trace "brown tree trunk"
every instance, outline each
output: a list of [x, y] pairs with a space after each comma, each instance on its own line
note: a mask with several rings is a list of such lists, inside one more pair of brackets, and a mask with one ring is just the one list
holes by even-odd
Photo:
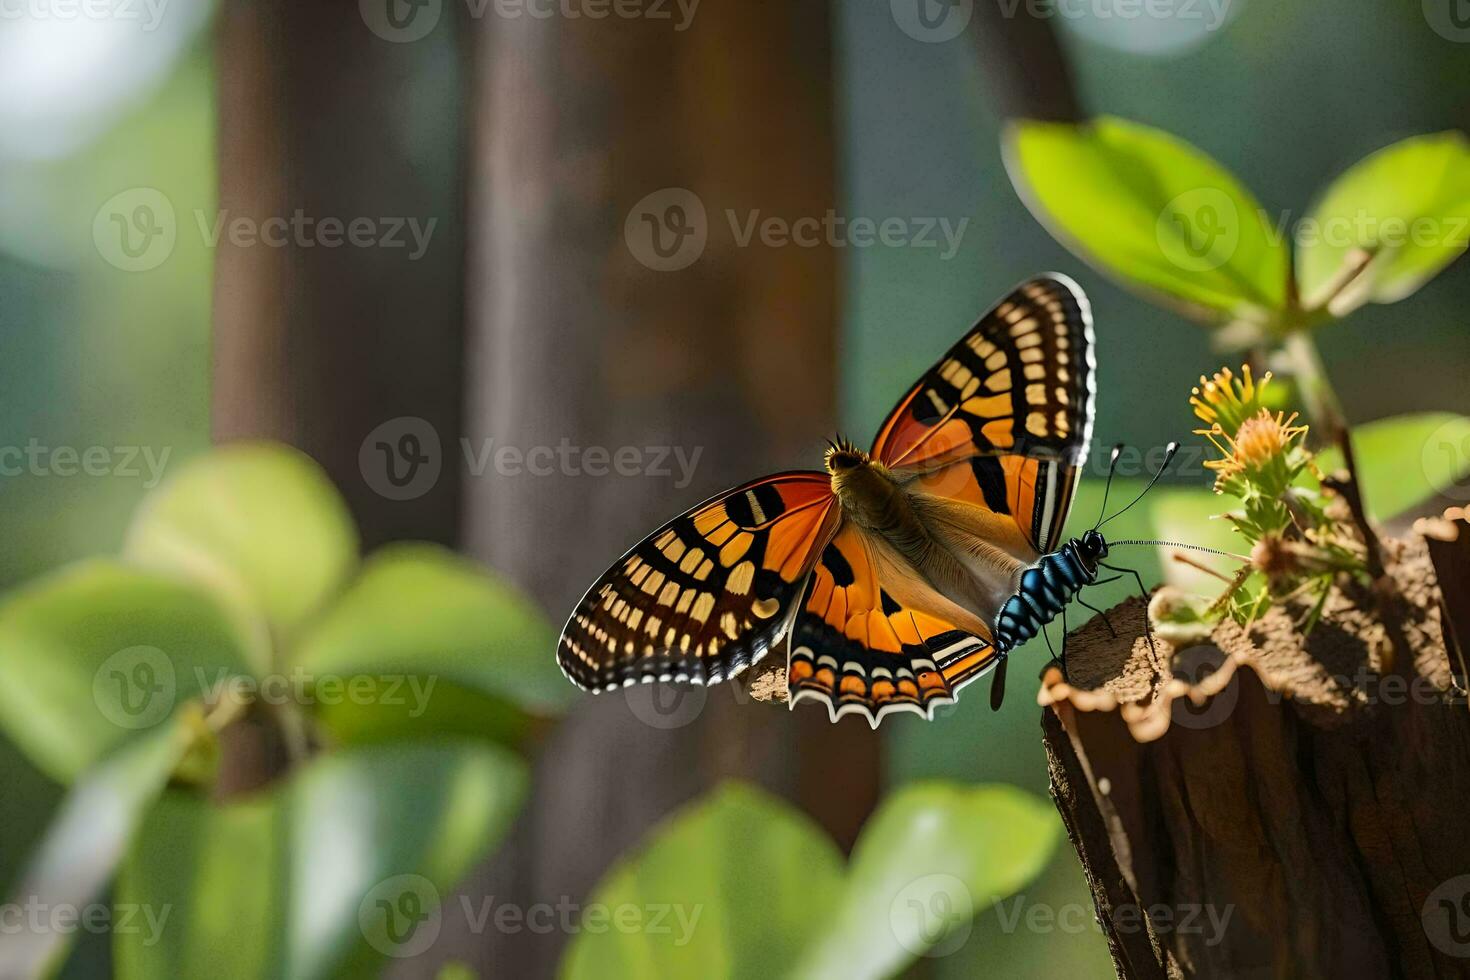
[[[748, 4], [707, 0], [687, 25], [674, 20], [486, 18], [481, 32], [473, 216], [469, 448], [487, 467], [472, 466], [466, 489], [469, 549], [527, 585], [555, 617], [564, 616], [596, 574], [653, 527], [714, 492], [767, 472], [820, 465], [820, 446], [834, 426], [839, 254], [829, 247], [776, 247], [738, 235], [749, 220], [822, 218], [836, 206], [829, 10], [824, 3]], [[800, 802], [844, 843], [849, 843], [878, 793], [879, 745], [865, 724], [830, 725], [821, 711], [778, 713], [749, 706], [738, 684], [680, 692], [644, 687], [582, 700], [543, 748], [528, 809], [500, 857], [465, 888], [471, 902], [581, 903], [612, 862], [671, 809], [727, 777], [751, 779]], [[551, 976], [569, 935], [529, 932], [450, 937], [447, 924], [442, 953], [471, 959], [486, 975]], [[537, 450], [541, 475], [513, 461]], [[622, 449], [626, 465], [601, 476]]]
[[[457, 79], [451, 31], [415, 44], [390, 44], [369, 30], [355, 4], [292, 3], [287, 0], [232, 0], [221, 7], [217, 29], [219, 212], [199, 217], [220, 230], [215, 255], [212, 424], [216, 441], [261, 438], [290, 443], [320, 462], [346, 498], [367, 547], [402, 538], [454, 543], [459, 529], [457, 469], [430, 480], [443, 458], [425, 462], [419, 482], [395, 488], [377, 441], [396, 451], [407, 432], [453, 448], [460, 432], [463, 250]], [[273, 727], [247, 720], [226, 729], [219, 791], [228, 796], [277, 776], [287, 761]], [[436, 141], [408, 128], [410, 121], [431, 118], [444, 138]], [[429, 233], [422, 249], [409, 232], [410, 220]], [[181, 234], [195, 232], [196, 218], [181, 215]], [[427, 75], [432, 81], [405, 93], [406, 81]], [[346, 237], [356, 220], [359, 245]]]
[[1248, 631], [1226, 623], [1199, 645], [1177, 650], [1160, 640], [1155, 651], [1140, 636], [1144, 604], [1135, 600], [1110, 612], [1117, 639], [1096, 619], [1068, 637], [1069, 684], [1053, 668], [1043, 683], [1043, 726], [1055, 799], [1086, 872], [1120, 978], [1255, 977], [1414, 978], [1470, 976], [1470, 715], [1451, 666], [1443, 623], [1470, 624], [1464, 574], [1470, 563], [1470, 525], [1459, 519], [1421, 528], [1439, 537], [1384, 540], [1389, 579], [1374, 590], [1335, 598], [1304, 642], [1287, 608], [1274, 608]]

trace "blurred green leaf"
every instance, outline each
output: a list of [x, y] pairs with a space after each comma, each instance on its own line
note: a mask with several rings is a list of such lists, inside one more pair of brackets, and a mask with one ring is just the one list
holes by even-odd
[[160, 931], [117, 932], [113, 943], [119, 975], [122, 979], [205, 975], [213, 980], [289, 976], [297, 980], [374, 974], [387, 957], [413, 956], [432, 945], [440, 929], [440, 897], [505, 834], [525, 789], [524, 765], [509, 753], [488, 745], [424, 743], [351, 750], [318, 758], [279, 789], [220, 807], [190, 793], [171, 791], [149, 817], [119, 879], [118, 901], [171, 916]]
[[305, 636], [295, 658], [308, 672], [343, 676], [419, 674], [497, 697], [537, 713], [552, 713], [564, 708], [577, 693], [555, 664], [556, 634], [533, 603], [510, 583], [437, 545], [413, 544], [385, 548], [371, 557], [347, 592]]
[[974, 916], [1029, 883], [1046, 866], [1059, 836], [1060, 822], [1053, 808], [1038, 798], [1004, 785], [971, 787], [937, 783], [917, 783], [892, 795], [867, 822], [854, 850], [843, 896], [835, 915], [822, 915], [812, 927], [817, 938], [792, 975], [804, 978], [828, 977], [855, 980], [893, 976], [916, 957], [951, 942], [957, 948], [968, 936]]
[[[1238, 553], [1249, 543], [1228, 522], [1216, 516], [1239, 506], [1238, 500], [1220, 495], [1205, 487], [1156, 488], [1146, 500], [1153, 525], [1152, 538], [1213, 548]], [[1224, 591], [1225, 583], [1191, 565], [1165, 557], [1162, 563], [1164, 581], [1188, 592], [1214, 597]], [[1191, 561], [1196, 561], [1228, 577], [1238, 569], [1238, 563], [1230, 559], [1184, 552]], [[1170, 549], [1160, 548], [1166, 556]]]
[[[123, 747], [81, 777], [67, 797], [12, 896], [13, 907], [73, 908], [85, 913], [111, 879], [147, 807], [162, 792], [170, 774], [189, 744], [195, 729], [185, 717], [176, 715], [171, 724], [161, 725]], [[0, 960], [8, 976], [49, 976], [73, 934], [61, 929], [6, 931], [0, 931]]]
[[667, 821], [643, 848], [619, 862], [594, 892], [561, 967], [564, 980], [599, 980], [611, 976], [632, 980], [673, 977], [769, 978], [788, 975], [812, 931], [821, 927], [836, 903], [841, 886], [842, 859], [833, 842], [802, 813], [752, 787], [729, 783]]
[[[532, 718], [511, 701], [431, 675], [379, 676], [359, 674], [347, 679], [346, 693], [325, 699], [320, 688], [311, 690], [312, 710], [318, 722], [338, 745], [365, 745], [432, 737], [455, 737], [485, 740], [512, 748], [521, 748], [532, 727]], [[371, 683], [366, 697], [353, 694], [351, 685], [363, 680]]]
[[456, 961], [445, 964], [436, 975], [436, 980], [478, 980], [478, 975], [473, 968], [463, 962]]
[[9, 735], [43, 771], [64, 782], [74, 778], [124, 741], [167, 720], [177, 705], [203, 694], [225, 677], [248, 673], [245, 637], [213, 595], [178, 578], [98, 559], [76, 565], [42, 578], [11, 594], [0, 608], [0, 689], [0, 720]]
[[1101, 117], [1083, 125], [1018, 120], [1005, 135], [1007, 169], [1024, 202], [1054, 236], [1088, 262], [1128, 284], [1140, 285], [1224, 316], [1262, 321], [1285, 306], [1289, 263], [1284, 233], [1273, 227], [1256, 199], [1233, 175], [1197, 148], [1166, 132], [1115, 117]]
[[280, 445], [247, 443], [227, 446], [200, 457], [160, 487], [141, 507], [128, 534], [126, 556], [152, 566], [181, 571], [210, 585], [281, 630], [289, 631], [322, 605], [342, 585], [356, 561], [358, 543], [355, 529], [344, 503], [319, 467], [303, 454]]
[[[1461, 502], [1470, 500], [1470, 418], [1450, 413], [1415, 413], [1392, 417], [1353, 427], [1352, 437], [1365, 503], [1373, 517], [1388, 520], [1441, 492]], [[1344, 466], [1340, 452], [1334, 448], [1319, 453], [1318, 464], [1327, 473]]]
[[1332, 289], [1356, 248], [1373, 251], [1372, 261], [1329, 309], [1340, 316], [1365, 302], [1390, 303], [1410, 295], [1461, 254], [1470, 242], [1470, 139], [1453, 131], [1405, 139], [1367, 156], [1336, 179], [1297, 228], [1297, 265], [1302, 301], [1311, 306]]

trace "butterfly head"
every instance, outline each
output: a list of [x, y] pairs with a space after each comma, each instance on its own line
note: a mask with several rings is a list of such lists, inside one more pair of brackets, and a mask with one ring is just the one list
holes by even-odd
[[825, 454], [825, 467], [830, 474], [835, 475], [864, 466], [870, 462], [869, 455], [847, 440], [840, 437], [835, 441], [829, 441], [828, 448]]
[[1096, 568], [1098, 563], [1109, 555], [1109, 546], [1101, 532], [1095, 529], [1090, 529], [1076, 540], [1077, 551], [1081, 558], [1092, 568]]

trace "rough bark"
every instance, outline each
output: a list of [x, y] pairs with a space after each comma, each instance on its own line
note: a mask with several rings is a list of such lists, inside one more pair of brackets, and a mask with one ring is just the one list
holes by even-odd
[[1141, 638], [1145, 604], [1135, 599], [1109, 612], [1117, 637], [1097, 618], [1068, 637], [1068, 681], [1053, 667], [1042, 681], [1043, 729], [1055, 799], [1092, 888], [1097, 911], [1120, 977], [1332, 977], [1413, 978], [1470, 976], [1470, 718], [1463, 689], [1454, 681], [1442, 623], [1470, 624], [1466, 572], [1470, 567], [1470, 526], [1458, 515], [1403, 539], [1384, 539], [1387, 576], [1377, 587], [1335, 594], [1322, 621], [1304, 640], [1292, 623], [1297, 610], [1275, 607], [1249, 630], [1225, 623], [1200, 645], [1180, 649]]

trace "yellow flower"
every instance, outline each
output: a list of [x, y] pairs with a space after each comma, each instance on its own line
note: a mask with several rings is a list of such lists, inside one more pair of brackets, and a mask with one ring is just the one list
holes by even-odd
[[1217, 426], [1227, 431], [1237, 430], [1243, 422], [1261, 410], [1264, 391], [1272, 376], [1270, 372], [1265, 373], [1258, 386], [1253, 380], [1249, 365], [1242, 365], [1241, 378], [1237, 379], [1228, 367], [1217, 372], [1210, 378], [1200, 377], [1199, 386], [1192, 389], [1191, 404], [1197, 417], [1212, 427]]
[[1243, 473], [1262, 476], [1270, 472], [1284, 481], [1290, 478], [1285, 462], [1285, 457], [1293, 442], [1307, 431], [1307, 425], [1296, 425], [1297, 413], [1287, 417], [1281, 411], [1273, 415], [1262, 407], [1259, 412], [1244, 420], [1233, 437], [1217, 421], [1208, 429], [1196, 430], [1197, 434], [1206, 435], [1222, 455], [1222, 459], [1206, 461], [1203, 465], [1217, 472], [1216, 489], [1219, 493], [1230, 479]]

